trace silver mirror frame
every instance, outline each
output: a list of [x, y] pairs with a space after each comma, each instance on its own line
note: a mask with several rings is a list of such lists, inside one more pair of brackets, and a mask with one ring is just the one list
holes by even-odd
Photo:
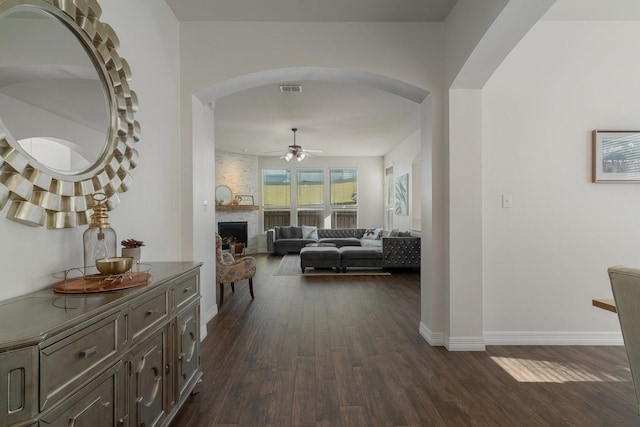
[[138, 154], [134, 146], [140, 139], [140, 126], [133, 116], [138, 110], [138, 101], [136, 93], [130, 89], [131, 71], [127, 62], [118, 55], [119, 41], [113, 29], [107, 24], [100, 21], [102, 10], [96, 0], [0, 0], [0, 15], [17, 6], [31, 7], [48, 13], [59, 19], [80, 41], [95, 66], [102, 80], [108, 100], [111, 119], [110, 129], [106, 137], [106, 148], [98, 161], [89, 169], [79, 174], [67, 175], [56, 173], [22, 152], [17, 146], [17, 142], [10, 143], [5, 129], [0, 119], [0, 211], [9, 203], [7, 218], [29, 226], [45, 226], [54, 229], [74, 227], [89, 224], [93, 202], [91, 195], [97, 192], [103, 192], [107, 195], [106, 206], [110, 211], [121, 203], [118, 194], [128, 190], [132, 182], [129, 171], [137, 166]]

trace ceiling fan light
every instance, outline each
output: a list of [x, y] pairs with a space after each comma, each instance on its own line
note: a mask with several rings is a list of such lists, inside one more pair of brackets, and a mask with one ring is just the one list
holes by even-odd
[[296, 157], [299, 162], [305, 159], [306, 155], [306, 153], [304, 152], [300, 152], [302, 153], [298, 153]]
[[293, 154], [291, 152], [287, 152], [284, 156], [283, 158], [288, 162], [289, 161], [293, 158]]

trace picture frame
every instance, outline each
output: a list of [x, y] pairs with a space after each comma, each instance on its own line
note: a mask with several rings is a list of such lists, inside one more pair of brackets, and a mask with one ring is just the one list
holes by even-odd
[[594, 130], [592, 133], [592, 181], [595, 183], [640, 183], [640, 131], [612, 131]]
[[409, 177], [408, 173], [396, 177], [395, 182], [395, 192], [394, 190], [395, 198], [395, 214], [401, 216], [408, 216], [409, 208]]
[[254, 197], [251, 195], [236, 195], [237, 198], [239, 198], [239, 205], [244, 206], [254, 206]]

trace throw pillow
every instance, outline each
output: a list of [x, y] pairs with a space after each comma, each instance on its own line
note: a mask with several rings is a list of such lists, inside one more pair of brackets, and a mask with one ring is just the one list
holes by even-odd
[[366, 229], [364, 234], [363, 239], [371, 240], [375, 240], [379, 239], [379, 234], [380, 236], [381, 229]]
[[411, 233], [410, 231], [406, 231], [404, 232], [400, 232], [398, 233], [398, 237], [411, 237]]
[[304, 226], [303, 224], [302, 229], [302, 238], [307, 239], [309, 239], [318, 240], [318, 236], [317, 227], [315, 226]]
[[279, 238], [284, 239], [289, 239], [293, 238], [293, 232], [292, 227], [288, 226], [290, 227], [282, 227], [278, 228], [279, 236]]
[[399, 229], [392, 229], [390, 233], [389, 237], [398, 237], [399, 231]]

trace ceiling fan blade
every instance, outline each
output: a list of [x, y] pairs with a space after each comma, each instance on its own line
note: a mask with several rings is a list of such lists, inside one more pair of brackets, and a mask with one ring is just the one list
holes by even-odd
[[310, 149], [304, 149], [302, 150], [308, 153], [320, 153], [324, 152], [322, 150]]

